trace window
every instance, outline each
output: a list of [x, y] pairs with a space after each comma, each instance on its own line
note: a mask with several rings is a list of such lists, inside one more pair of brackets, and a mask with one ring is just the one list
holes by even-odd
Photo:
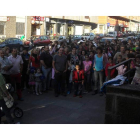
[[24, 34], [25, 26], [25, 24], [20, 22], [16, 22], [16, 32], [17, 36], [19, 34]]

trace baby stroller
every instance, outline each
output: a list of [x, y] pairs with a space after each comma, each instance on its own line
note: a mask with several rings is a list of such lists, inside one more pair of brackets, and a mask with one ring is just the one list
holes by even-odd
[[[20, 108], [16, 106], [19, 104], [14, 101], [13, 105], [10, 109], [9, 107], [10, 112], [14, 115], [15, 118], [21, 118], [23, 115], [23, 110]], [[6, 88], [10, 94], [11, 95], [14, 91], [14, 89], [11, 84], [6, 84], [6, 86], [5, 84]], [[1, 114], [0, 118], [1, 117], [3, 117], [5, 115], [2, 109], [3, 108], [0, 108]]]

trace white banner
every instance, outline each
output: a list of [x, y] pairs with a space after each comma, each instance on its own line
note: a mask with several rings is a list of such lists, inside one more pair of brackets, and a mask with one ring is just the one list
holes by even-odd
[[0, 16], [0, 21], [7, 21], [7, 16]]

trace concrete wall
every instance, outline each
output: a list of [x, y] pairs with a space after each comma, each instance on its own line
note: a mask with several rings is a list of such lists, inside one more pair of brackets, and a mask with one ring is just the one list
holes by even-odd
[[5, 33], [7, 38], [14, 37], [15, 37], [16, 33], [16, 16], [8, 16], [10, 19], [11, 20], [6, 22]]

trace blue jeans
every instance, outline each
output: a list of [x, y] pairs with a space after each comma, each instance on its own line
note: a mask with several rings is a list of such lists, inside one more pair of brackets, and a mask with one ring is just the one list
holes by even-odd
[[[96, 71], [95, 69], [94, 74], [94, 81], [95, 79], [94, 84], [94, 90], [98, 90], [98, 81], [100, 84], [100, 90], [103, 84], [103, 71]], [[99, 76], [99, 81], [98, 79]]]
[[47, 69], [43, 66], [42, 65], [42, 70], [43, 74], [45, 77], [45, 79], [43, 85], [43, 90], [49, 89], [50, 85], [51, 78], [52, 74], [52, 68], [47, 68]]

